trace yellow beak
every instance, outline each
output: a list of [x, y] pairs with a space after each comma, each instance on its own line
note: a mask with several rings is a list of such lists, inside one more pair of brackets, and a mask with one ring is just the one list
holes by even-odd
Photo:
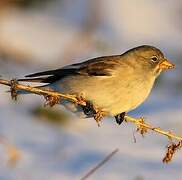
[[171, 69], [175, 67], [175, 65], [170, 62], [166, 59], [165, 59], [159, 64], [159, 68], [163, 70]]

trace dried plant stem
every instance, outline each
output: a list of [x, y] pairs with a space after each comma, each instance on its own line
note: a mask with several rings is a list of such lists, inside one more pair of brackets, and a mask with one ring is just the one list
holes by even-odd
[[[157, 128], [152, 126], [152, 125], [145, 123], [144, 118], [140, 118], [138, 119], [127, 116], [124, 117], [126, 122], [131, 122], [137, 125], [137, 130], [143, 137], [145, 133], [147, 133], [148, 130], [150, 130], [163, 135], [168, 137], [170, 140], [171, 141], [169, 145], [167, 146], [167, 150], [163, 159], [163, 163], [167, 163], [171, 162], [172, 159], [176, 151], [182, 149], [182, 137], [178, 136], [174, 134], [170, 131], [165, 131], [158, 127]], [[176, 143], [172, 141], [174, 139], [178, 141], [177, 143]]]
[[113, 151], [108, 155], [99, 163], [88, 172], [87, 172], [85, 176], [81, 178], [81, 180], [85, 180], [90, 176], [102, 166], [112, 158], [119, 150], [120, 149], [116, 149]]
[[[78, 99], [75, 95], [63, 94], [53, 91], [41, 89], [39, 88], [29, 86], [20, 84], [18, 83], [16, 83], [16, 89], [19, 90], [23, 90], [34, 93], [35, 94], [47, 96], [59, 97], [62, 98], [67, 99], [75, 103], [82, 105], [86, 105], [86, 103], [85, 102]], [[12, 85], [11, 81], [7, 81], [7, 80], [0, 79], [0, 84], [6, 85], [11, 87]]]
[[148, 129], [154, 131], [158, 133], [166, 136], [170, 139], [175, 139], [181, 141], [182, 141], [182, 137], [178, 136], [174, 134], [169, 131], [165, 131], [158, 127], [157, 128], [152, 126], [152, 125], [145, 123], [143, 119], [141, 118], [139, 119], [133, 118], [129, 116], [125, 116], [125, 121], [127, 122], [131, 122], [137, 125], [138, 127]]

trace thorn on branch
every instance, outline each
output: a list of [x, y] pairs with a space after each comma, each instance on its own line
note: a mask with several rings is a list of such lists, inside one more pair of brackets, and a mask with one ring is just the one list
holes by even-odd
[[182, 140], [181, 142], [180, 140], [178, 144], [172, 143], [167, 146], [167, 151], [165, 157], [163, 159], [163, 163], [168, 163], [172, 160], [173, 156], [177, 150], [181, 149], [182, 147]]
[[12, 99], [16, 101], [17, 99], [18, 94], [17, 93], [17, 87], [18, 81], [16, 79], [12, 79], [10, 82], [11, 86], [10, 85], [10, 90]]

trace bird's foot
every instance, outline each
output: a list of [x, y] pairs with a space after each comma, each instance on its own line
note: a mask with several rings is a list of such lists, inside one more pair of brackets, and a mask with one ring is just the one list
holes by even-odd
[[115, 116], [116, 122], [119, 126], [124, 120], [124, 118], [126, 114], [125, 112], [122, 113]]
[[100, 127], [100, 123], [103, 117], [104, 117], [108, 114], [107, 113], [103, 111], [99, 108], [98, 108], [91, 103], [92, 102], [87, 101], [86, 104], [86, 106], [82, 106], [82, 107], [84, 114], [88, 116], [89, 117], [94, 117], [94, 118], [96, 121], [99, 127]]
[[81, 106], [85, 115], [87, 115], [89, 117], [94, 117], [94, 118], [96, 121], [99, 127], [100, 127], [100, 123], [103, 117], [105, 117], [108, 113], [104, 111], [103, 111], [99, 108], [94, 105], [89, 101], [85, 100], [85, 95], [84, 93], [80, 93], [78, 97], [77, 95], [77, 99], [80, 101], [84, 101], [86, 104], [87, 105], [83, 105]]
[[88, 116], [89, 117], [93, 117], [96, 112], [95, 111], [94, 107], [92, 103], [88, 101], [86, 101], [86, 106], [82, 106], [82, 107], [84, 114]]
[[78, 104], [82, 104], [84, 101], [85, 105], [81, 105], [83, 111], [85, 115], [87, 115], [89, 117], [93, 117], [96, 112], [95, 111], [93, 104], [89, 101], [88, 102], [85, 98], [85, 94], [83, 93], [79, 93], [81, 94], [77, 95]]

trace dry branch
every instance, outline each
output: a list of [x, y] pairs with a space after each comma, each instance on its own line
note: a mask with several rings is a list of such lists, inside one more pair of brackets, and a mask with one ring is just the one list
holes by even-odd
[[[128, 116], [125, 116], [125, 120], [126, 122], [130, 122], [134, 123], [137, 127], [137, 131], [140, 132], [140, 133], [143, 137], [145, 133], [149, 130], [153, 131], [159, 134], [161, 134], [167, 137], [168, 137], [171, 142], [167, 147], [167, 150], [165, 156], [162, 161], [164, 162], [162, 163], [167, 163], [171, 162], [172, 158], [176, 151], [181, 149], [182, 147], [182, 137], [176, 135], [170, 131], [165, 131], [158, 127], [154, 127], [151, 125], [146, 123], [143, 118], [136, 119]], [[174, 139], [178, 141], [178, 143], [175, 143], [171, 141], [174, 140]]]
[[171, 139], [175, 139], [181, 141], [182, 141], [182, 137], [178, 136], [174, 134], [170, 131], [165, 131], [158, 127], [154, 127], [151, 125], [146, 123], [143, 118], [138, 118], [140, 119], [133, 118], [129, 116], [125, 116], [125, 121], [127, 122], [131, 122], [137, 125], [137, 131], [139, 131], [143, 136], [145, 132], [146, 134], [147, 130], [149, 130], [154, 131], [158, 133], [166, 136], [171, 140]]
[[12, 98], [14, 98], [16, 99], [17, 94], [17, 90], [22, 90], [33, 93], [33, 94], [42, 95], [49, 101], [51, 97], [56, 99], [59, 98], [63, 98], [71, 101], [77, 104], [82, 105], [86, 105], [86, 104], [83, 100], [78, 98], [78, 97], [74, 95], [64, 94], [59, 93], [54, 91], [41, 89], [36, 87], [26, 86], [28, 85], [19, 84], [16, 80], [16, 79], [9, 81], [1, 79], [0, 80], [0, 84], [7, 85], [5, 86], [10, 86], [11, 88], [11, 92]]
[[[7, 81], [7, 80], [0, 79], [0, 84], [10, 86], [11, 90], [11, 95], [13, 99], [17, 99], [17, 90], [22, 90], [30, 92], [35, 94], [42, 95], [43, 95], [46, 100], [46, 105], [48, 105], [52, 106], [59, 103], [62, 98], [70, 101], [74, 103], [82, 106], [86, 106], [87, 105], [87, 101], [80, 97], [75, 96], [77, 95], [64, 94], [54, 91], [50, 90], [46, 90], [41, 88], [28, 86], [28, 85], [19, 84], [16, 80]], [[171, 144], [167, 146], [167, 151], [165, 156], [163, 160], [164, 163], [167, 163], [171, 161], [173, 156], [176, 151], [177, 150], [182, 148], [182, 137], [176, 135], [170, 131], [165, 131], [158, 127], [155, 127], [145, 122], [144, 118], [141, 118], [137, 119], [126, 115], [124, 118], [126, 122], [130, 122], [134, 123], [137, 127], [137, 131], [143, 136], [149, 130], [150, 130], [163, 135], [170, 139], [172, 143]], [[96, 111], [96, 117], [100, 113], [103, 111]], [[178, 143], [176, 144], [172, 142], [173, 139], [178, 141]], [[99, 122], [97, 122], [98, 124], [99, 126]]]
[[81, 178], [81, 180], [85, 180], [89, 177], [102, 166], [112, 158], [119, 150], [120, 149], [116, 149], [113, 151], [108, 155], [99, 163], [88, 172], [86, 173], [84, 177]]

